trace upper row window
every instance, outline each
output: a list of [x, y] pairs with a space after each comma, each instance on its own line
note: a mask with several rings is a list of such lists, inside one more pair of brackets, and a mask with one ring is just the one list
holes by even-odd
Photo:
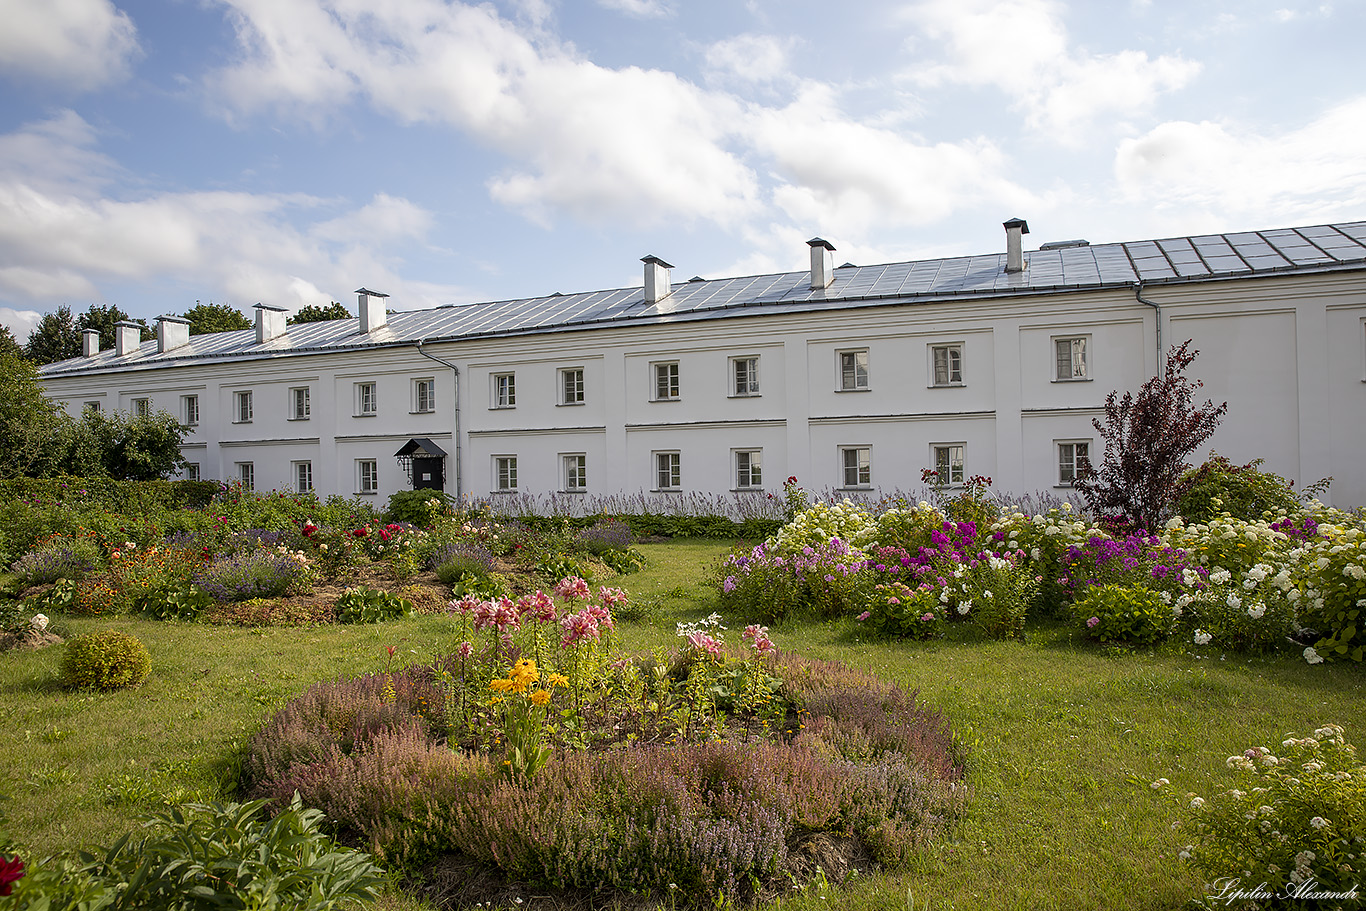
[[862, 391], [869, 389], [869, 354], [867, 349], [839, 352], [840, 384], [840, 391]]
[[1056, 367], [1055, 380], [1060, 381], [1090, 380], [1088, 361], [1089, 336], [1076, 336], [1078, 337], [1055, 338]]
[[515, 374], [511, 373], [492, 374], [492, 408], [511, 408], [516, 406], [516, 399]]
[[679, 364], [675, 362], [653, 364], [654, 380], [654, 401], [671, 401], [680, 399], [680, 381]]

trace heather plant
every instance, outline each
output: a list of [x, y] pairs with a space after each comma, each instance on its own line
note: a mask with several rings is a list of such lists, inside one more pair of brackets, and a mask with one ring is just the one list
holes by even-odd
[[97, 544], [88, 537], [58, 534], [36, 543], [31, 550], [14, 562], [10, 569], [24, 585], [36, 585], [54, 582], [60, 579], [79, 580], [102, 564], [102, 555]]
[[1232, 887], [1261, 893], [1255, 899], [1275, 908], [1320, 908], [1333, 899], [1359, 895], [1366, 864], [1366, 771], [1340, 725], [1327, 724], [1302, 739], [1288, 735], [1276, 752], [1262, 745], [1228, 758], [1227, 767], [1239, 776], [1238, 786], [1208, 799], [1187, 793], [1179, 825], [1191, 842], [1179, 854], [1206, 878], [1206, 893], [1215, 897]]
[[1157, 529], [1170, 512], [1182, 473], [1187, 469], [1186, 457], [1200, 447], [1214, 432], [1227, 410], [1227, 403], [1217, 406], [1208, 400], [1201, 407], [1193, 404], [1195, 393], [1203, 384], [1183, 375], [1197, 355], [1189, 340], [1168, 352], [1162, 373], [1145, 382], [1137, 394], [1112, 391], [1104, 401], [1105, 420], [1092, 420], [1106, 446], [1101, 466], [1084, 465], [1074, 485], [1086, 501], [1092, 513], [1138, 531]]
[[1173, 611], [1157, 592], [1140, 585], [1101, 584], [1089, 587], [1073, 606], [1075, 616], [1088, 637], [1106, 644], [1124, 647], [1147, 647], [1163, 641], [1170, 635], [1173, 624]]
[[312, 585], [313, 577], [308, 558], [300, 552], [279, 548], [254, 550], [240, 554], [217, 557], [206, 564], [194, 576], [192, 583], [218, 601], [231, 602], [279, 596], [292, 592], [306, 591]]

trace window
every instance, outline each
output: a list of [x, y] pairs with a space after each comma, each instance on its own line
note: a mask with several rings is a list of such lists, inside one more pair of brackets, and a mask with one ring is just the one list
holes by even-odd
[[145, 398], [136, 398], [132, 400], [132, 411], [134, 417], [143, 417], [148, 416], [150, 412], [149, 399]]
[[249, 462], [236, 463], [238, 478], [243, 488], [249, 490], [254, 489], [254, 463]]
[[492, 374], [492, 408], [512, 408], [516, 406], [515, 373]]
[[755, 396], [760, 394], [758, 367], [759, 357], [744, 357], [731, 359], [733, 379], [732, 396]]
[[198, 395], [186, 395], [181, 397], [182, 407], [182, 412], [184, 423], [188, 426], [197, 426], [200, 420], [199, 407], [199, 399]]
[[290, 419], [295, 421], [308, 420], [311, 414], [310, 390], [307, 386], [290, 389], [292, 411]]
[[962, 345], [937, 345], [931, 347], [932, 378], [930, 383], [934, 386], [949, 386], [962, 384]]
[[414, 381], [414, 413], [429, 413], [435, 411], [435, 384], [433, 379], [419, 379]]
[[932, 454], [934, 469], [938, 474], [939, 483], [946, 485], [961, 485], [964, 481], [964, 444], [955, 443], [953, 444], [936, 444], [932, 446]]
[[311, 461], [301, 461], [293, 463], [294, 472], [295, 490], [299, 493], [310, 493], [313, 489], [313, 474]]
[[656, 490], [671, 490], [681, 488], [681, 461], [679, 452], [655, 452]]
[[185, 476], [188, 481], [197, 481], [201, 480], [200, 463], [187, 463], [185, 467]]
[[1089, 441], [1069, 441], [1057, 443], [1058, 457], [1058, 474], [1059, 484], [1063, 486], [1072, 486], [1075, 481], [1083, 470], [1089, 467]]
[[679, 364], [675, 362], [669, 363], [658, 363], [653, 365], [654, 379], [654, 401], [660, 401], [678, 400], [680, 396]]
[[239, 391], [234, 394], [235, 402], [235, 414], [234, 423], [247, 423], [252, 421], [253, 411], [252, 392], [248, 391]]
[[569, 492], [582, 492], [586, 490], [586, 456], [582, 454], [570, 454], [562, 456], [564, 480], [564, 491]]
[[1064, 381], [1087, 380], [1089, 376], [1087, 353], [1089, 335], [1080, 337], [1062, 338], [1054, 339], [1056, 358], [1055, 381]]
[[102, 407], [100, 401], [89, 401], [84, 403], [83, 412], [96, 414], [100, 413]]
[[494, 488], [496, 492], [515, 492], [518, 486], [517, 471], [517, 456], [495, 456], [494, 461]]
[[585, 403], [584, 372], [583, 368], [565, 368], [560, 371], [561, 400], [560, 405], [580, 405]]
[[840, 386], [840, 391], [854, 391], [865, 390], [869, 389], [868, 372], [868, 352], [865, 348], [861, 350], [839, 352]]
[[738, 450], [734, 452], [735, 460], [735, 484], [737, 489], [759, 489], [763, 487], [762, 472], [762, 450]]
[[363, 459], [356, 461], [358, 492], [362, 494], [372, 494], [377, 493], [379, 488], [377, 460]]
[[843, 488], [865, 488], [871, 486], [871, 451], [869, 447], [845, 447], [840, 450], [843, 480]]
[[377, 391], [375, 382], [363, 382], [355, 384], [356, 396], [356, 416], [373, 416], [377, 414]]

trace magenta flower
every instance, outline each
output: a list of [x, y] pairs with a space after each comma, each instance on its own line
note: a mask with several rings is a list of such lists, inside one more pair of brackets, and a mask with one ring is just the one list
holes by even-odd
[[871, 617], [871, 611], [865, 611], [856, 618], [859, 621], [865, 621]]
[[585, 600], [591, 597], [591, 592], [585, 580], [576, 576], [563, 578], [554, 588], [554, 593], [558, 596], [570, 600]]
[[1098, 617], [1093, 616], [1087, 620], [1087, 624], [1088, 628], [1093, 628], [1099, 625], [1100, 621]]

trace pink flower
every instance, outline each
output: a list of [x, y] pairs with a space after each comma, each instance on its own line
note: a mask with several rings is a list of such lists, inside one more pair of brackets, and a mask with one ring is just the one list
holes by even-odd
[[598, 640], [600, 635], [598, 620], [592, 614], [593, 608], [589, 608], [574, 614], [568, 615], [560, 620], [560, 625], [564, 631], [561, 641], [562, 647], [567, 648], [587, 639]]
[[865, 611], [857, 617], [857, 621], [865, 621], [871, 617], [871, 611]]
[[689, 634], [687, 638], [689, 643], [698, 651], [713, 657], [720, 658], [722, 650], [722, 642], [699, 630]]
[[469, 641], [463, 641], [457, 650], [457, 654], [462, 658], [468, 658], [472, 655], [473, 647]]
[[931, 622], [936, 619], [934, 613], [927, 612], [920, 618], [922, 622]]
[[1093, 616], [1087, 620], [1087, 624], [1088, 628], [1093, 628], [1099, 625], [1100, 621], [1098, 617]]
[[592, 596], [586, 581], [576, 575], [562, 579], [555, 586], [553, 590], [557, 596], [570, 600], [584, 600]]

